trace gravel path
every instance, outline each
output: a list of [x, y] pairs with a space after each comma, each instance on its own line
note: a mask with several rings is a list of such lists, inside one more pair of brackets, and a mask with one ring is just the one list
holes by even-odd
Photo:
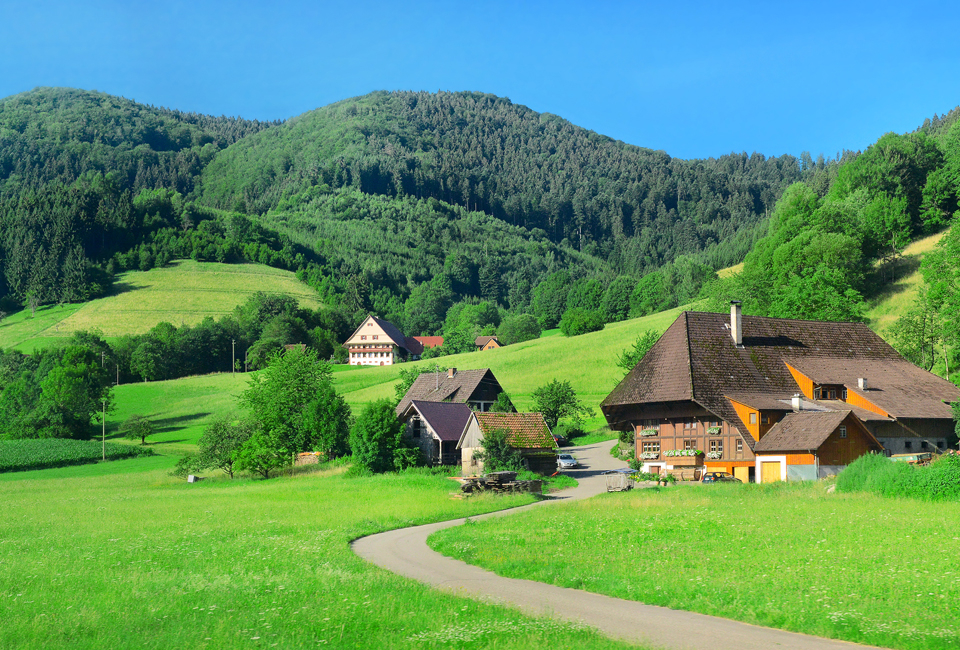
[[[756, 626], [721, 618], [658, 607], [533, 581], [505, 578], [480, 568], [436, 553], [426, 543], [427, 537], [435, 531], [462, 524], [465, 518], [391, 531], [357, 539], [351, 545], [359, 556], [392, 572], [462, 595], [513, 606], [532, 616], [548, 616], [586, 624], [613, 638], [651, 646], [681, 650], [766, 650], [771, 648], [805, 650], [849, 650], [865, 646]], [[568, 472], [579, 481], [578, 487], [563, 491], [556, 498], [509, 510], [473, 517], [472, 520], [516, 514], [527, 509], [591, 497], [605, 491], [603, 471], [625, 466], [609, 455], [610, 441], [571, 449], [585, 468]]]

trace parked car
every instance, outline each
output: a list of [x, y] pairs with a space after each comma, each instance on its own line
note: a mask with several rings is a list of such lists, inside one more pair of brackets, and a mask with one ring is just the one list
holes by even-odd
[[576, 468], [580, 466], [576, 458], [570, 454], [559, 454], [557, 457], [557, 465], [559, 469], [563, 469]]
[[567, 445], [569, 441], [561, 435], [553, 434], [553, 437], [558, 447], [562, 447]]
[[701, 482], [708, 483], [722, 482], [741, 483], [743, 482], [741, 480], [724, 471], [719, 471], [715, 472], [705, 472], [701, 479]]

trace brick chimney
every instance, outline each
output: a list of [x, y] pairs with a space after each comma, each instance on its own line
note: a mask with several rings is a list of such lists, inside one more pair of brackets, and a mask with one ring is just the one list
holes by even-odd
[[734, 341], [737, 346], [742, 346], [743, 342], [742, 319], [741, 301], [735, 300], [731, 302], [731, 321], [730, 323], [731, 335]]
[[798, 412], [802, 410], [802, 399], [800, 393], [795, 393], [792, 398], [791, 403], [793, 411], [797, 411]]
[[448, 378], [452, 378], [455, 377], [456, 373], [456, 368], [449, 368], [447, 372], [447, 374]]

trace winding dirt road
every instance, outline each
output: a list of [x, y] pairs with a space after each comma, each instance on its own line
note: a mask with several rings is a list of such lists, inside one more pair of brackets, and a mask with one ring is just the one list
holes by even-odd
[[[427, 537], [435, 531], [463, 524], [464, 518], [449, 521], [390, 531], [357, 539], [352, 544], [353, 550], [361, 557], [390, 571], [457, 594], [513, 606], [530, 615], [552, 617], [588, 625], [613, 638], [646, 645], [681, 650], [767, 650], [773, 648], [803, 650], [848, 650], [871, 647], [756, 626], [731, 620], [649, 605], [532, 581], [506, 578], [435, 552], [426, 543]], [[554, 498], [518, 508], [472, 517], [473, 520], [517, 514], [527, 509], [591, 497], [605, 491], [604, 471], [625, 466], [609, 455], [610, 441], [571, 449], [583, 465], [582, 469], [568, 472], [579, 481], [578, 487], [563, 491]]]

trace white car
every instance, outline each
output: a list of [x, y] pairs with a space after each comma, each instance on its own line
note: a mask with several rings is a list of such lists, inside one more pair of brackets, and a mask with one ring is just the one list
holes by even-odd
[[559, 469], [578, 468], [579, 464], [576, 458], [570, 454], [559, 454], [557, 457], [557, 465]]

